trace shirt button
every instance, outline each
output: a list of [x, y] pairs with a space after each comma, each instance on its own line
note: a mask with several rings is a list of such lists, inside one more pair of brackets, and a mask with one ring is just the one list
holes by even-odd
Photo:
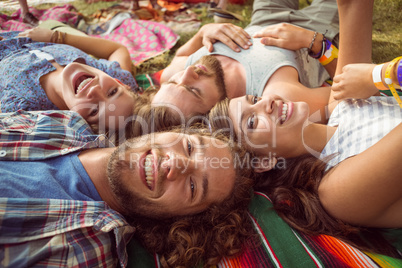
[[9, 118], [8, 118], [3, 121], [7, 123], [12, 123], [13, 121], [13, 119]]
[[0, 157], [2, 157], [6, 156], [6, 151], [5, 150], [1, 150], [0, 153]]
[[64, 150], [63, 148], [61, 152], [64, 153], [66, 153], [70, 150], [66, 148]]

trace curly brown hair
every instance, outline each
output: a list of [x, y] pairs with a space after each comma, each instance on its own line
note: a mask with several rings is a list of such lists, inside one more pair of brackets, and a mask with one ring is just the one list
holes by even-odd
[[[159, 254], [161, 263], [165, 267], [187, 267], [202, 264], [206, 267], [216, 265], [222, 257], [231, 257], [241, 253], [246, 242], [251, 238], [255, 237], [255, 234], [248, 211], [248, 206], [252, 196], [252, 187], [254, 183], [253, 175], [251, 164], [245, 165], [243, 160], [250, 161], [253, 157], [241, 147], [237, 146], [230, 146], [233, 159], [237, 159], [234, 164], [236, 174], [235, 179], [234, 188], [228, 198], [219, 203], [213, 204], [206, 210], [198, 214], [167, 219], [156, 221], [153, 219], [143, 217], [139, 218], [137, 217], [130, 220], [131, 224], [136, 227], [136, 231], [135, 235], [150, 252], [155, 252]], [[191, 133], [197, 133], [204, 136], [211, 136], [210, 132], [206, 129], [199, 129], [194, 127], [187, 131]], [[227, 142], [227, 137], [220, 135], [216, 135], [213, 137]], [[237, 160], [241, 160], [240, 165]]]

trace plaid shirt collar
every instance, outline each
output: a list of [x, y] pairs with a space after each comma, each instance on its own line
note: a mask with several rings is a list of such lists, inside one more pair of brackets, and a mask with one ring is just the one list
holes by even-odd
[[0, 114], [0, 160], [5, 161], [13, 160], [16, 161], [28, 161], [45, 159], [58, 156], [85, 149], [95, 148], [112, 147], [114, 146], [105, 135], [95, 135], [85, 120], [78, 114], [72, 111], [31, 111], [29, 112], [21, 110], [13, 113], [6, 113]]

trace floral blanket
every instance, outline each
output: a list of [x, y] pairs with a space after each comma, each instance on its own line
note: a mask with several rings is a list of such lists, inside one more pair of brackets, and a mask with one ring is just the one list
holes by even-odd
[[[172, 29], [165, 25], [154, 21], [142, 20], [130, 17], [125, 19], [111, 31], [105, 35], [97, 30], [96, 34], [92, 31], [84, 32], [90, 35], [119, 42], [127, 47], [134, 65], [137, 65], [146, 60], [156, 56], [172, 48], [176, 43], [179, 37]], [[83, 16], [70, 4], [58, 6], [45, 10], [41, 10], [31, 7], [30, 12], [42, 21], [51, 20], [55, 20], [66, 24], [72, 27], [76, 28], [84, 23]], [[20, 9], [10, 16], [0, 14], [0, 32], [9, 31], [23, 31], [33, 27], [24, 23], [20, 18]], [[97, 29], [101, 29], [105, 32], [109, 30], [107, 22], [103, 22]], [[80, 29], [94, 29], [94, 24], [89, 27], [80, 27]]]

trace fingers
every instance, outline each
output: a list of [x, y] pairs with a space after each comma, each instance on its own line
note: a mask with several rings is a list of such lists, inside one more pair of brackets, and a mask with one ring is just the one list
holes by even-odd
[[219, 41], [226, 45], [236, 52], [240, 52], [240, 47], [244, 49], [248, 49], [252, 44], [250, 40], [250, 35], [240, 27], [235, 25], [226, 23], [227, 24], [215, 24], [211, 25], [214, 29], [211, 28], [211, 32], [207, 32], [204, 37], [203, 45], [211, 43], [213, 44], [215, 41]]
[[24, 31], [19, 33], [18, 36], [23, 37], [24, 37], [28, 36], [28, 32], [31, 30], [26, 30]]
[[261, 38], [260, 42], [265, 45], [268, 46], [272, 46], [283, 47], [283, 40], [269, 37], [264, 37], [262, 38]]
[[222, 28], [223, 34], [221, 42], [225, 44], [235, 51], [240, 51], [239, 46], [244, 49], [248, 49], [252, 43], [251, 43], [249, 34], [246, 32], [240, 27], [233, 25], [224, 25], [226, 26]]
[[203, 41], [203, 45], [207, 48], [208, 52], [213, 52], [213, 44], [210, 39], [204, 39]]
[[343, 93], [341, 91], [339, 92], [334, 92], [333, 94], [333, 98], [336, 100], [341, 100], [345, 98]]

